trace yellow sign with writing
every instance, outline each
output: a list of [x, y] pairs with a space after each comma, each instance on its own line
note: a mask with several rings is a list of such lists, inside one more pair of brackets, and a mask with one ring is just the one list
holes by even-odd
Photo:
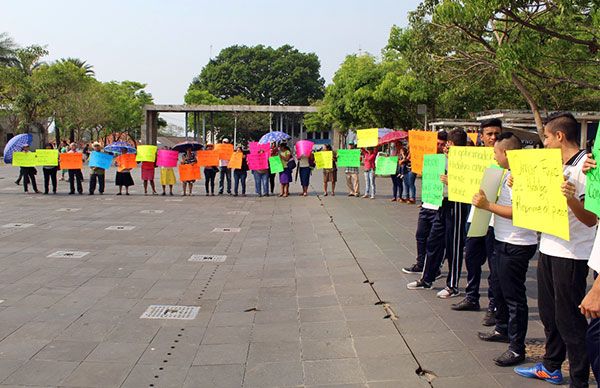
[[494, 164], [493, 147], [467, 147], [453, 146], [449, 148], [448, 161], [448, 200], [453, 201], [471, 204], [474, 195], [479, 192], [485, 169]]
[[556, 236], [568, 241], [570, 239], [569, 230], [568, 209], [566, 199], [561, 190], [561, 184], [564, 182], [561, 149], [528, 149], [526, 150], [515, 150], [507, 151], [508, 158], [513, 178], [512, 196], [513, 202], [513, 224], [516, 226], [538, 231]]
[[329, 169], [333, 168], [333, 152], [331, 151], [323, 151], [319, 152], [315, 152], [314, 155], [315, 162], [317, 170], [318, 169]]
[[36, 164], [42, 166], [58, 166], [59, 154], [57, 149], [39, 149], [35, 151], [36, 159]]
[[360, 148], [370, 147], [374, 147], [378, 145], [378, 128], [367, 129], [357, 130], [357, 147]]
[[32, 167], [36, 166], [36, 156], [34, 152], [13, 152], [13, 157], [12, 164], [13, 166], [26, 167]]
[[139, 145], [137, 148], [136, 158], [136, 162], [154, 162], [156, 159], [157, 150], [157, 146], [149, 145]]

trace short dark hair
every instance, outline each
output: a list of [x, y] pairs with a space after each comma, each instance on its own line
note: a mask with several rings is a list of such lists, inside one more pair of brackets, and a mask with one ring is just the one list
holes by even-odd
[[579, 140], [580, 130], [579, 125], [577, 121], [573, 115], [569, 112], [556, 112], [556, 113], [549, 115], [546, 121], [545, 126], [551, 133], [561, 132], [564, 134], [567, 141], [572, 142], [579, 144]]
[[493, 118], [484, 120], [480, 123], [480, 127], [479, 131], [482, 132], [484, 131], [482, 130], [488, 127], [497, 127], [502, 129], [502, 122], [500, 119], [496, 118]]
[[467, 144], [467, 138], [468, 138], [467, 134], [465, 130], [461, 128], [457, 128], [453, 129], [449, 132], [447, 137], [447, 141], [451, 141], [455, 146], [466, 146]]
[[448, 137], [448, 135], [446, 131], [439, 131], [437, 134], [437, 138], [438, 140], [447, 141]]
[[502, 142], [504, 149], [508, 150], [512, 150], [521, 149], [523, 148], [521, 140], [518, 136], [511, 132], [502, 132], [498, 137], [496, 141], [498, 143]]

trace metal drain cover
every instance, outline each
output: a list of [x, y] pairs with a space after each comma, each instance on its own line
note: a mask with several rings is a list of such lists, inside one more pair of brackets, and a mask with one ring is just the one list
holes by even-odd
[[139, 212], [142, 214], [160, 214], [164, 212], [164, 210], [143, 210]]
[[146, 311], [139, 318], [150, 319], [168, 319], [191, 320], [195, 319], [201, 307], [195, 306], [189, 306], [167, 305], [150, 305]]
[[55, 211], [62, 212], [76, 212], [82, 209], [80, 208], [60, 208]]
[[224, 262], [228, 256], [224, 255], [210, 255], [194, 254], [196, 255], [192, 255], [188, 261], [195, 262]]
[[4, 228], [25, 228], [33, 226], [35, 224], [23, 223], [9, 223], [2, 226]]
[[227, 214], [230, 215], [248, 215], [249, 213], [249, 211], [244, 211], [237, 210], [233, 211], [228, 211]]
[[81, 258], [89, 254], [89, 252], [77, 251], [58, 251], [46, 256], [49, 258]]
[[230, 233], [236, 233], [240, 232], [241, 228], [215, 228], [211, 231], [213, 232]]
[[107, 230], [122, 230], [129, 231], [134, 229], [136, 227], [134, 226], [128, 225], [130, 226], [118, 225], [113, 225], [115, 226], [110, 226], [104, 229]]

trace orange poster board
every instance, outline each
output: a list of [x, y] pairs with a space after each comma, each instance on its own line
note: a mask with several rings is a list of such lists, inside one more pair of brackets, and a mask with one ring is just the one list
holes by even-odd
[[468, 135], [468, 137], [473, 141], [474, 145], [477, 145], [478, 135], [478, 133], [470, 132], [466, 134]]
[[231, 157], [234, 151], [234, 149], [233, 144], [221, 143], [223, 144], [216, 144], [214, 147], [214, 151], [218, 153], [220, 161], [221, 160], [230, 160]]
[[426, 154], [437, 154], [437, 132], [432, 131], [410, 130], [409, 133], [409, 149], [411, 156], [411, 170], [415, 173], [421, 175], [423, 168], [423, 159]]
[[231, 156], [230, 161], [229, 159], [228, 167], [232, 169], [241, 169], [243, 158], [243, 153], [241, 152], [234, 152]]
[[184, 182], [187, 181], [192, 181], [201, 179], [200, 168], [198, 164], [180, 164], [178, 168], [179, 170], [180, 181]]
[[83, 157], [82, 153], [62, 153], [59, 155], [60, 165], [60, 170], [77, 169], [82, 169], [83, 165]]
[[118, 168], [119, 173], [120, 172], [126, 169], [132, 169], [136, 167], [137, 165], [136, 158], [136, 154], [121, 154], [123, 155], [119, 155], [116, 159]]
[[197, 151], [197, 155], [198, 165], [203, 166], [219, 166], [219, 154], [214, 150], [206, 150], [202, 151]]

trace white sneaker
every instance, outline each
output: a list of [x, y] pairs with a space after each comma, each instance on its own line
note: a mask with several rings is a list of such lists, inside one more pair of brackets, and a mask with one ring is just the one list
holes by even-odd
[[460, 290], [447, 287], [437, 293], [437, 297], [443, 299], [447, 299], [456, 297], [460, 295]]

